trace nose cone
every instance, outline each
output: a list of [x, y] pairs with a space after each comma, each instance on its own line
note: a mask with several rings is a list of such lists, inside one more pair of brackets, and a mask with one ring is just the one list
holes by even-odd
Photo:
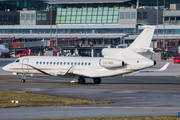
[[6, 49], [7, 54], [9, 51], [9, 49]]
[[8, 71], [8, 65], [7, 65], [3, 67], [2, 70], [7, 71]]

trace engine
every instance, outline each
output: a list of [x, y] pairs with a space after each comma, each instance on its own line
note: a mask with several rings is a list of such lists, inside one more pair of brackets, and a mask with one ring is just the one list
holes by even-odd
[[99, 63], [100, 65], [101, 66], [107, 68], [116, 68], [124, 66], [124, 61], [119, 60], [115, 59], [104, 58], [100, 59]]

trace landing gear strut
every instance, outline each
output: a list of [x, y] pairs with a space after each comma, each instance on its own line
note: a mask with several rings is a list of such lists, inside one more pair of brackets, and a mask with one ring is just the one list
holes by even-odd
[[24, 83], [25, 83], [25, 79], [22, 79], [21, 82]]
[[80, 76], [78, 79], [78, 83], [81, 84], [85, 84], [85, 82], [86, 82], [84, 78]]
[[25, 83], [25, 81], [26, 75], [24, 74], [22, 74], [22, 78], [21, 82], [24, 83]]
[[100, 84], [101, 83], [101, 79], [99, 78], [94, 78], [93, 80], [95, 84]]

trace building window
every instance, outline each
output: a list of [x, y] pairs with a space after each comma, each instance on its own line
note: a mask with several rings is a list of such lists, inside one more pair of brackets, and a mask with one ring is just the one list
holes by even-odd
[[138, 12], [137, 14], [137, 18], [140, 19], [142, 19], [142, 12]]
[[180, 16], [179, 16], [177, 17], [176, 18], [176, 22], [180, 22]]
[[37, 20], [41, 20], [41, 13], [37, 13]]
[[165, 17], [165, 22], [169, 22], [169, 17]]
[[26, 13], [26, 20], [30, 20], [30, 13]]
[[130, 19], [130, 12], [126, 12], [126, 19]]
[[147, 12], [143, 12], [143, 19], [147, 19]]
[[25, 13], [21, 13], [21, 20], [25, 20]]
[[170, 17], [170, 22], [175, 22], [175, 17], [173, 16], [174, 17]]
[[35, 20], [35, 13], [31, 13], [31, 20]]
[[46, 18], [47, 14], [46, 13], [42, 13], [42, 20], [46, 20], [47, 16]]
[[120, 19], [124, 19], [124, 12], [120, 12]]
[[136, 19], [136, 12], [131, 12], [131, 19]]

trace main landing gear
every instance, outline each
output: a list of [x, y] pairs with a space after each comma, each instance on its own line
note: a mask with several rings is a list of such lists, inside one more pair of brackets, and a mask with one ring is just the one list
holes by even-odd
[[[86, 80], [81, 76], [76, 76], [71, 82], [71, 83], [75, 83], [84, 84], [86, 83]], [[94, 83], [96, 84], [100, 84], [101, 83], [101, 79], [99, 78], [93, 78]]]
[[101, 83], [101, 79], [99, 78], [94, 78], [93, 80], [95, 84], [100, 84]]
[[25, 81], [26, 75], [24, 74], [22, 74], [22, 78], [21, 82], [24, 83], [25, 83]]
[[86, 82], [84, 78], [80, 76], [78, 79], [78, 83], [81, 84], [85, 84], [85, 82]]

